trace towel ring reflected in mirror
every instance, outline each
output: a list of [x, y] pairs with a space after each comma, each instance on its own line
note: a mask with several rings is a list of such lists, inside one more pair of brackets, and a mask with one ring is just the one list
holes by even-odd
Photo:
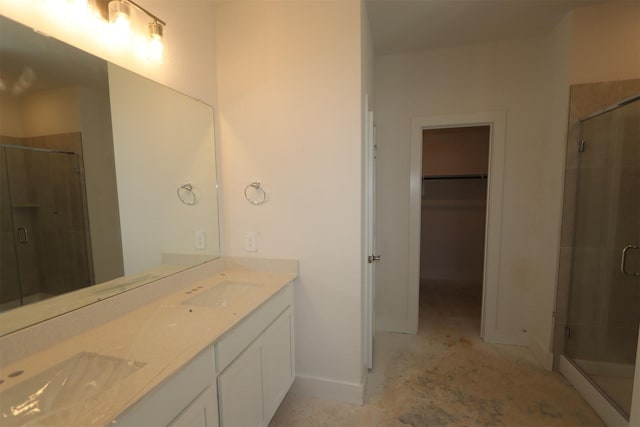
[[244, 190], [244, 195], [247, 201], [254, 205], [260, 205], [264, 203], [267, 199], [267, 194], [263, 187], [262, 187], [260, 182], [254, 181], [246, 186]]
[[197, 202], [197, 198], [193, 188], [192, 184], [188, 183], [178, 187], [177, 192], [178, 197], [181, 202], [186, 205], [191, 206], [195, 205]]

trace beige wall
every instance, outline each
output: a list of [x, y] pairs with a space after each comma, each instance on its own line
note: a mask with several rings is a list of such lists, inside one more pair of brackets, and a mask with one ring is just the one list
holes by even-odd
[[36, 92], [26, 96], [18, 102], [14, 102], [11, 110], [18, 113], [14, 116], [13, 134], [19, 131], [23, 137], [54, 135], [77, 132], [82, 132], [82, 159], [84, 164], [87, 204], [91, 237], [91, 254], [93, 262], [95, 283], [99, 283], [122, 276], [123, 270], [114, 165], [113, 160], [113, 148], [110, 121], [108, 90], [105, 80], [102, 90], [76, 86]]
[[[244, 255], [242, 233], [255, 230], [258, 235], [258, 256], [296, 258], [300, 260], [301, 277], [296, 289], [297, 371], [314, 392], [326, 385], [333, 398], [357, 401], [362, 390], [361, 303], [361, 256], [361, 123], [363, 86], [371, 88], [372, 69], [361, 64], [361, 10], [359, 2], [244, 2], [217, 4], [207, 1], [141, 1], [142, 5], [167, 21], [167, 59], [162, 66], [151, 66], [127, 55], [118, 55], [75, 29], [51, 22], [44, 12], [9, 3], [3, 14], [35, 28], [46, 28], [47, 33], [220, 108], [216, 122], [217, 145], [223, 156], [221, 168], [224, 210], [222, 228], [225, 255]], [[268, 204], [257, 207], [248, 204], [242, 195], [243, 187], [256, 178], [262, 181], [270, 197]], [[367, 83], [363, 85], [362, 71], [365, 66]], [[218, 92], [225, 94], [218, 106]]]
[[120, 223], [113, 148], [113, 137], [111, 125], [110, 102], [106, 76], [99, 90], [92, 88], [79, 88], [80, 110], [82, 129], [82, 150], [85, 176], [86, 196], [89, 218], [91, 245], [95, 283], [101, 283], [122, 276], [124, 272]]
[[640, 39], [637, 2], [616, 2], [578, 9], [561, 21], [550, 35], [540, 38], [381, 57], [376, 62], [376, 104], [380, 153], [378, 183], [380, 189], [378, 215], [381, 219], [379, 244], [383, 258], [378, 279], [378, 324], [383, 327], [406, 315], [406, 273], [402, 263], [406, 259], [408, 208], [409, 122], [411, 117], [474, 111], [505, 110], [507, 114], [507, 138], [502, 232], [503, 236], [498, 308], [498, 327], [519, 331], [525, 330], [530, 347], [546, 367], [552, 364], [551, 347], [559, 250], [568, 103], [568, 84], [580, 81], [628, 78], [639, 74], [638, 60]]
[[486, 175], [488, 170], [490, 131], [490, 126], [474, 126], [472, 127], [465, 127], [423, 130], [423, 151], [422, 172], [423, 176], [436, 175]]
[[20, 116], [20, 104], [17, 100], [7, 96], [0, 96], [0, 117], [3, 117], [0, 121], [0, 135], [8, 136], [12, 137], [19, 138], [24, 136], [24, 131], [22, 127], [22, 120]]
[[64, 88], [37, 92], [26, 96], [20, 104], [23, 131], [25, 136], [41, 136], [45, 135], [77, 132], [81, 130], [82, 124], [80, 110], [79, 87], [68, 87]]
[[[129, 275], [162, 265], [162, 255], [166, 253], [219, 257], [215, 163], [212, 112], [209, 106], [109, 63], [109, 88], [113, 134], [113, 141], [124, 263], [124, 274]], [[181, 203], [177, 195], [178, 186], [191, 183], [198, 202], [191, 206]], [[205, 232], [206, 248], [195, 249], [195, 232]], [[135, 90], [136, 97], [129, 95]]]
[[[361, 13], [359, 2], [230, 2], [216, 5], [215, 15], [220, 127], [219, 139], [223, 158], [225, 254], [296, 258], [300, 261], [300, 277], [296, 285], [296, 350], [297, 390], [339, 399], [357, 401], [362, 390], [361, 297], [362, 286], [361, 125], [362, 114]], [[269, 196], [268, 202], [259, 206], [250, 205], [242, 195], [244, 187], [255, 179], [261, 181]], [[243, 233], [247, 231], [257, 232], [257, 252], [249, 255], [244, 251]]]
[[569, 67], [568, 71], [570, 83], [582, 83], [633, 79], [638, 77], [640, 73], [640, 1], [616, 1], [577, 9], [573, 11], [569, 52]]
[[521, 341], [528, 326], [529, 300], [533, 288], [538, 286], [536, 258], [545, 243], [538, 239], [535, 230], [539, 198], [538, 182], [543, 172], [535, 159], [539, 158], [540, 142], [544, 137], [545, 87], [543, 71], [546, 65], [547, 42], [544, 38], [528, 39], [380, 57], [376, 62], [376, 108], [378, 147], [378, 246], [382, 257], [377, 278], [377, 325], [383, 329], [392, 329], [407, 316], [407, 294], [409, 287], [407, 270], [409, 213], [409, 174], [411, 137], [410, 122], [413, 117], [496, 111], [506, 111], [506, 144], [504, 177], [503, 213], [498, 306], [496, 329], [515, 336]]
[[568, 54], [572, 17], [569, 13], [547, 37], [547, 67], [544, 74], [546, 103], [545, 108], [547, 113], [541, 125], [545, 130], [545, 138], [538, 141], [540, 149], [537, 161], [541, 172], [538, 177], [538, 198], [539, 204], [535, 216], [536, 225], [533, 230], [543, 244], [534, 261], [536, 265], [537, 285], [532, 289], [528, 344], [539, 360], [547, 369], [551, 369], [553, 361], [551, 346], [553, 331], [554, 313], [556, 305], [556, 280], [558, 272], [563, 185], [569, 93], [568, 80]]

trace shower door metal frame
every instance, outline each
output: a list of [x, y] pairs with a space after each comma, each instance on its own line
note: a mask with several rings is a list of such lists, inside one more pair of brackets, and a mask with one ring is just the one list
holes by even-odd
[[[606, 250], [609, 246], [613, 248], [618, 246], [614, 242], [616, 230], [621, 189], [618, 184], [615, 191], [608, 191], [606, 202], [607, 210], [605, 235], [600, 249], [603, 253], [598, 259], [601, 269], [598, 273], [602, 279], [606, 280], [603, 298], [600, 300], [596, 341], [602, 346], [607, 337], [607, 327], [609, 320], [611, 290], [612, 278], [609, 270], [602, 268], [610, 264], [619, 265], [619, 273], [635, 277], [640, 277], [640, 272], [635, 271], [631, 272], [626, 269], [626, 256], [628, 251], [639, 249], [640, 241], [625, 245], [620, 254], [611, 253], [607, 255]], [[588, 384], [600, 393], [603, 399], [619, 412], [621, 417], [628, 416], [606, 392], [566, 353], [567, 347], [564, 343], [559, 365], [560, 371], [571, 380], [572, 379], [583, 385]], [[578, 143], [578, 150], [581, 154], [590, 145], [583, 138], [584, 124], [590, 120], [614, 111], [629, 104], [640, 101], [640, 94], [626, 99], [597, 111], [579, 120], [580, 128], [580, 137]], [[607, 167], [612, 169], [606, 173], [608, 181], [615, 184], [621, 182], [622, 167], [614, 168], [611, 164]], [[612, 147], [612, 158], [618, 161], [622, 158], [622, 143]], [[565, 340], [570, 339], [569, 319], [572, 303], [569, 295], [567, 310], [567, 323]], [[595, 397], [589, 398], [585, 397], [594, 407], [598, 406], [602, 407], [602, 401]], [[579, 198], [576, 197], [575, 218], [579, 212]], [[580, 187], [580, 169], [579, 165], [576, 192]], [[574, 253], [571, 263], [571, 277], [574, 273]], [[576, 236], [574, 231], [572, 248], [575, 252]], [[574, 228], [577, 223], [574, 218]], [[615, 224], [611, 218], [616, 218]], [[614, 259], [618, 255], [621, 259]], [[583, 378], [577, 378], [578, 374]], [[638, 343], [634, 342], [636, 348]], [[640, 236], [635, 237], [640, 240]], [[608, 255], [611, 259], [607, 260]], [[571, 285], [569, 290], [571, 294]]]

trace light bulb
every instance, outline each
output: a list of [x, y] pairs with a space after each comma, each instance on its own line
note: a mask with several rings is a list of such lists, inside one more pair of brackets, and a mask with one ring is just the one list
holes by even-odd
[[126, 43], [129, 38], [131, 33], [130, 14], [131, 12], [129, 4], [121, 0], [114, 0], [109, 3], [109, 21], [112, 25], [115, 37], [120, 43]]
[[152, 36], [149, 45], [149, 59], [154, 62], [163, 63], [163, 57], [164, 47], [162, 39], [158, 35]]
[[164, 46], [163, 42], [164, 28], [161, 24], [157, 22], [153, 22], [148, 25], [149, 30], [150, 34], [150, 39], [148, 49], [148, 59], [154, 62], [161, 63], [163, 62]]
[[89, 7], [89, 3], [88, 0], [70, 0], [71, 6], [76, 9], [79, 10], [85, 10]]

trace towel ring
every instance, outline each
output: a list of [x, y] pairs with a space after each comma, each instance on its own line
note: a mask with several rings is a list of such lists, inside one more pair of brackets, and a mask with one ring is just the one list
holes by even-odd
[[195, 205], [197, 202], [197, 198], [193, 188], [192, 184], [188, 183], [178, 187], [177, 192], [178, 197], [181, 202], [186, 205], [191, 206]]
[[[267, 197], [266, 191], [262, 187], [260, 182], [254, 181], [246, 186], [244, 190], [244, 196], [248, 202], [254, 205], [261, 205], [266, 201]], [[249, 189], [254, 189], [250, 194]]]

